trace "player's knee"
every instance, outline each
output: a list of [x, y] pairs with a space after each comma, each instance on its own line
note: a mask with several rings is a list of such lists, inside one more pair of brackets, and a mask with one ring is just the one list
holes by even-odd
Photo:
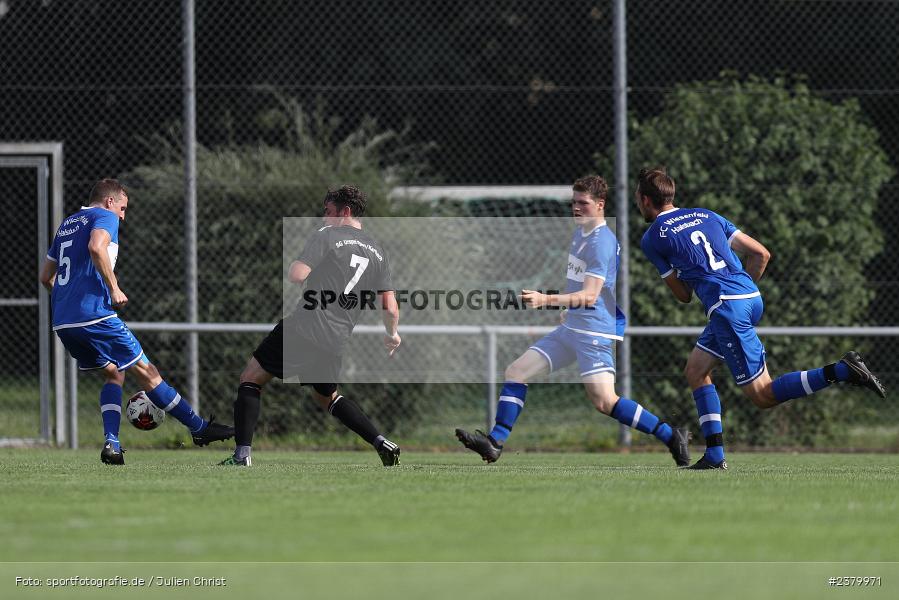
[[147, 360], [142, 359], [137, 362], [130, 370], [137, 379], [142, 389], [149, 391], [155, 388], [161, 381], [161, 376], [157, 368]]
[[594, 383], [585, 385], [585, 392], [592, 405], [600, 412], [607, 415], [611, 414], [612, 410], [620, 397], [615, 393], [613, 385], [609, 384], [598, 385]]
[[769, 385], [769, 388], [748, 387], [743, 389], [744, 393], [756, 407], [763, 409], [768, 409], [772, 408], [778, 404]]
[[114, 384], [121, 387], [123, 385], [125, 376], [124, 372], [119, 371], [116, 365], [110, 364], [103, 369], [104, 378], [106, 383]]
[[596, 409], [603, 414], [610, 415], [618, 399], [618, 396], [598, 395], [590, 397], [591, 402]]
[[334, 383], [313, 383], [312, 386], [316, 393], [323, 397], [330, 399], [332, 395], [336, 392], [338, 386]]
[[690, 387], [694, 389], [703, 385], [708, 375], [704, 370], [688, 363], [684, 369], [684, 375]]
[[272, 375], [263, 369], [255, 357], [251, 357], [240, 376], [240, 382], [245, 383], [249, 382], [262, 386], [266, 385], [271, 379]]
[[507, 367], [504, 374], [504, 380], [519, 383], [527, 383], [527, 371], [516, 361]]
[[259, 373], [257, 368], [254, 368], [254, 365], [248, 364], [240, 374], [240, 383], [259, 383]]

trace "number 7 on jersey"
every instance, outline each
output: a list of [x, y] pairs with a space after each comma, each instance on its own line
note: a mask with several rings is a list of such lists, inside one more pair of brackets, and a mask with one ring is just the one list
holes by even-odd
[[354, 275], [350, 280], [344, 290], [344, 295], [349, 294], [359, 281], [364, 272], [369, 264], [370, 260], [368, 258], [354, 254], [351, 254], [350, 266], [356, 268], [356, 271]]

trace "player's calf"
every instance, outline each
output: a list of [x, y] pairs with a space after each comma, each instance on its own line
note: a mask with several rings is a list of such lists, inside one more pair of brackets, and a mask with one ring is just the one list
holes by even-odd
[[779, 404], [775, 396], [772, 385], [772, 381], [766, 372], [761, 376], [745, 385], [739, 387], [745, 396], [757, 407], [763, 409], [773, 408]]
[[885, 389], [881, 382], [867, 367], [859, 354], [854, 351], [848, 351], [839, 361], [817, 369], [788, 373], [774, 380], [771, 385], [774, 396], [778, 403], [810, 395], [835, 383], [845, 383], [870, 389], [884, 399]]
[[617, 400], [609, 414], [621, 423], [644, 433], [652, 435], [668, 447], [678, 467], [689, 464], [689, 450], [687, 444], [689, 437], [685, 430], [680, 429], [675, 430], [667, 423], [635, 401], [622, 397]]

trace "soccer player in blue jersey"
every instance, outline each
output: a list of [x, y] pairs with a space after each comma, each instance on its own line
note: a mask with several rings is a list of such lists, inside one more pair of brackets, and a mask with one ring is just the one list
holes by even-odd
[[119, 438], [124, 371], [129, 370], [154, 404], [169, 413], [188, 428], [196, 445], [203, 446], [213, 441], [225, 440], [233, 436], [233, 428], [206, 420], [195, 414], [188, 404], [160, 375], [126, 325], [118, 317], [114, 309], [127, 305], [128, 298], [120, 288], [114, 272], [119, 246], [119, 221], [125, 219], [129, 198], [126, 188], [114, 179], [103, 179], [93, 186], [88, 205], [66, 218], [59, 227], [40, 272], [40, 281], [51, 294], [54, 330], [81, 370], [99, 370], [106, 379], [100, 393], [100, 407], [106, 441], [100, 456], [103, 463], [121, 465], [124, 460]]
[[[641, 170], [635, 194], [636, 203], [645, 221], [651, 224], [642, 237], [642, 250], [656, 268], [674, 296], [683, 303], [689, 303], [694, 292], [703, 306], [709, 322], [688, 359], [685, 374], [693, 393], [707, 447], [704, 456], [691, 469], [726, 469], [722, 432], [720, 400], [710, 374], [721, 361], [726, 363], [737, 385], [756, 406], [764, 409], [771, 408], [789, 400], [810, 395], [838, 381], [866, 387], [885, 398], [885, 391], [879, 380], [866, 366], [857, 352], [849, 351], [837, 362], [812, 370], [792, 372], [773, 380], [767, 371], [764, 348], [754, 329], [762, 317], [763, 301], [756, 283], [762, 276], [770, 257], [768, 250], [759, 242], [713, 211], [703, 208], [679, 208], [674, 206], [675, 182], [662, 167]], [[746, 254], [745, 269], [735, 252]]]
[[565, 294], [548, 294], [523, 289], [522, 299], [530, 307], [561, 307], [567, 309], [563, 323], [552, 332], [538, 341], [508, 367], [497, 407], [495, 425], [489, 434], [456, 429], [456, 436], [465, 447], [477, 453], [489, 464], [500, 458], [503, 446], [524, 406], [528, 381], [540, 375], [563, 368], [576, 362], [588, 397], [597, 410], [628, 426], [655, 437], [667, 446], [678, 466], [689, 465], [688, 437], [685, 429], [675, 429], [632, 399], [619, 397], [614, 390], [615, 377], [614, 342], [622, 339], [626, 321], [615, 300], [615, 287], [619, 256], [619, 243], [605, 222], [604, 209], [608, 188], [604, 178], [595, 175], [579, 179], [573, 184], [572, 211], [576, 226], [569, 249]]

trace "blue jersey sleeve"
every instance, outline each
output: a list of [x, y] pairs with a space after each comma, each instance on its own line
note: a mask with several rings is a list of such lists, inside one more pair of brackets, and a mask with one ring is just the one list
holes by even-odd
[[673, 267], [669, 262], [662, 254], [659, 249], [654, 246], [650, 233], [652, 230], [651, 228], [643, 237], [641, 241], [641, 247], [645, 255], [656, 268], [663, 279], [673, 272]]
[[97, 215], [92, 224], [91, 230], [98, 229], [102, 229], [108, 232], [113, 243], [118, 243], [118, 236], [119, 220], [118, 215], [110, 211], [104, 210], [99, 210]]
[[735, 225], [725, 218], [720, 215], [716, 213], [712, 213], [718, 222], [722, 227], [729, 246], [731, 244], [733, 236], [740, 231]]
[[47, 253], [47, 258], [55, 262], [59, 263], [59, 256], [58, 258], [59, 251], [59, 247], [58, 236], [55, 235], [50, 247]]
[[611, 238], [598, 243], [591, 244], [585, 257], [586, 260], [585, 275], [595, 277], [606, 280], [608, 277], [610, 266], [614, 265], [617, 248], [608, 242], [609, 239], [614, 243], [614, 238]]

